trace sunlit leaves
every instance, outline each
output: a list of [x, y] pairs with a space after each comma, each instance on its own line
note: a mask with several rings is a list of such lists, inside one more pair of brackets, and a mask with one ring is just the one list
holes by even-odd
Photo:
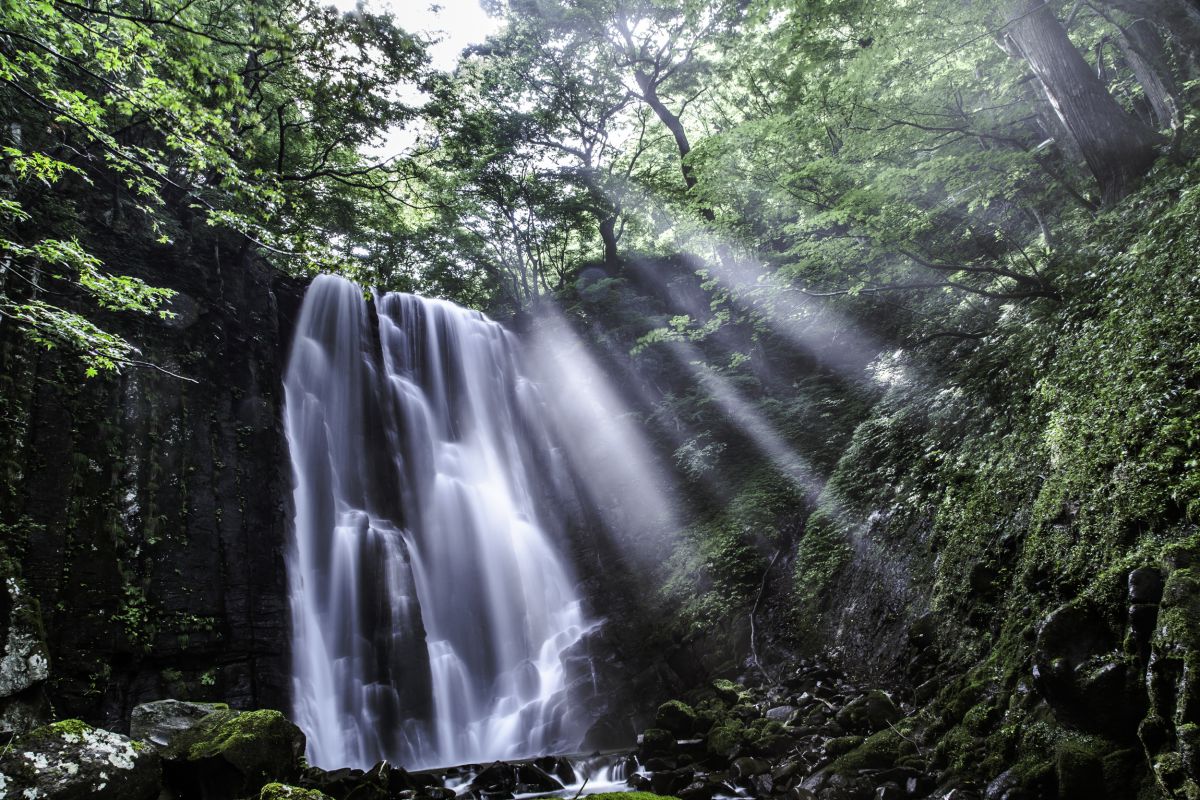
[[[72, 286], [103, 309], [157, 314], [170, 293], [107, 270], [89, 251], [87, 230], [102, 230], [119, 219], [125, 236], [169, 244], [184, 217], [236, 231], [288, 269], [343, 268], [348, 262], [337, 239], [356, 236], [352, 214], [330, 214], [332, 208], [392, 201], [399, 179], [393, 170], [365, 165], [359, 150], [411, 114], [398, 97], [398, 87], [417, 78], [424, 64], [423, 44], [396, 27], [391, 17], [364, 13], [341, 15], [310, 0], [255, 0], [231, 5], [210, 0], [85, 3], [61, 0], [5, 4], [0, 13], [0, 91], [9, 110], [1, 137], [0, 249], [7, 256], [3, 267], [24, 280], [7, 281], [1, 300], [7, 314], [45, 345], [75, 342], [104, 368], [121, 365], [123, 349], [64, 310], [58, 336], [48, 336], [57, 312], [40, 295], [48, 278]], [[75, 218], [72, 207], [91, 207], [96, 216]], [[31, 215], [33, 206], [55, 213]]]

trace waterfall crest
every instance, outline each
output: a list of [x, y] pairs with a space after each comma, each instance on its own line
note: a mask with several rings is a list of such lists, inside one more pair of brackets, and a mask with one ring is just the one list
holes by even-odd
[[285, 378], [285, 421], [295, 479], [295, 531], [287, 560], [293, 619], [294, 717], [309, 737], [308, 760], [324, 768], [366, 767], [383, 758], [412, 769], [511, 758], [576, 747], [583, 736], [563, 702], [566, 680], [562, 656], [588, 629], [554, 522], [538, 509], [555, 490], [544, 464], [555, 459], [536, 387], [524, 377], [511, 335], [483, 315], [445, 302], [403, 294], [383, 294], [368, 305], [359, 286], [337, 277], [319, 276], [306, 293]]

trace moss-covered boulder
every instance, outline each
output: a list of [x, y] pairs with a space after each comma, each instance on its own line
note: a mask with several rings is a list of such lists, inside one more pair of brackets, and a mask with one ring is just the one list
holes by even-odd
[[712, 682], [711, 687], [717, 699], [728, 705], [733, 706], [740, 702], [741, 698], [741, 691], [738, 685], [727, 679], [717, 679]]
[[707, 736], [706, 749], [711, 756], [726, 759], [732, 759], [740, 752], [745, 732], [745, 725], [739, 719], [724, 719], [713, 725]]
[[655, 728], [664, 729], [670, 732], [678, 738], [685, 738], [691, 736], [696, 731], [697, 717], [695, 710], [687, 704], [677, 700], [673, 700], [662, 704], [657, 710]]
[[259, 800], [331, 800], [328, 795], [314, 789], [305, 789], [277, 782], [273, 782], [264, 786], [259, 793]]
[[252, 796], [271, 782], [290, 783], [299, 776], [305, 745], [305, 735], [278, 711], [268, 710], [241, 712], [225, 709], [207, 715], [190, 728], [177, 734], [163, 751], [165, 781], [183, 799], [215, 800], [222, 798]]
[[158, 755], [151, 749], [118, 734], [92, 727], [78, 720], [66, 720], [39, 728], [14, 740], [0, 752], [0, 798], [35, 798], [39, 800], [153, 800], [161, 790], [161, 771]]
[[660, 728], [650, 728], [645, 731], [641, 738], [640, 748], [643, 755], [649, 756], [666, 754], [672, 752], [676, 746], [676, 738], [670, 731]]

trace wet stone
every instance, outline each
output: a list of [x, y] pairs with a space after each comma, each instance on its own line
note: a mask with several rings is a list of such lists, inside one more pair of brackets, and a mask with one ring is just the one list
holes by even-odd
[[772, 720], [783, 722], [787, 722], [798, 710], [797, 706], [789, 705], [783, 705], [771, 708], [766, 713], [766, 718]]

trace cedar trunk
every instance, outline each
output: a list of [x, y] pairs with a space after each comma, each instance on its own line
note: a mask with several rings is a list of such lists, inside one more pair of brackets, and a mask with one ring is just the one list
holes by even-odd
[[1042, 0], [1017, 0], [1008, 4], [1006, 32], [1018, 51], [1041, 82], [1058, 118], [1076, 141], [1087, 165], [1096, 180], [1105, 203], [1112, 203], [1129, 193], [1155, 160], [1160, 139], [1154, 132], [1123, 109], [1100, 81], [1069, 38], [1065, 29]]

